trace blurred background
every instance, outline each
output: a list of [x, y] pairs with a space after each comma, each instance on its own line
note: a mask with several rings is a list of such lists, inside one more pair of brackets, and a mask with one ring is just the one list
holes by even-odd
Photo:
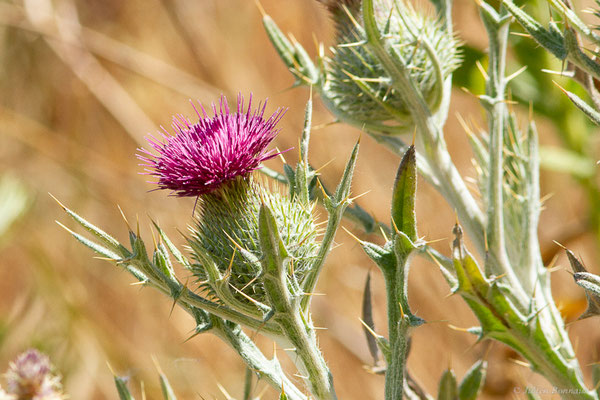
[[[96, 258], [54, 222], [74, 226], [48, 193], [122, 241], [127, 241], [127, 230], [117, 204], [131, 222], [138, 218], [145, 238], [150, 241], [149, 217], [155, 218], [178, 245], [185, 243], [180, 233], [190, 221], [195, 200], [168, 197], [166, 192], [153, 192], [134, 155], [148, 134], [169, 126], [172, 114], [194, 115], [189, 99], [209, 104], [225, 94], [233, 101], [238, 92], [261, 100], [269, 97], [268, 111], [288, 106], [276, 144], [281, 150], [298, 146], [308, 88], [291, 88], [293, 80], [268, 41], [257, 6], [251, 0], [116, 0], [94, 1], [58, 0], [1, 0], [0, 5], [0, 371], [20, 352], [33, 345], [47, 353], [63, 376], [64, 386], [71, 399], [117, 399], [110, 370], [130, 377], [130, 385], [138, 396], [143, 385], [148, 399], [159, 398], [157, 371], [150, 358], [154, 355], [181, 399], [224, 399], [228, 396], [241, 397], [245, 368], [234, 352], [208, 333], [188, 341], [194, 322], [157, 292], [130, 285], [134, 280], [114, 265]], [[599, 272], [600, 197], [595, 163], [598, 152], [597, 133], [552, 83], [552, 79], [585, 97], [575, 84], [540, 71], [544, 68], [560, 70], [562, 66], [524, 37], [513, 34], [508, 69], [510, 74], [526, 64], [530, 67], [511, 86], [514, 111], [526, 119], [531, 101], [543, 146], [542, 194], [546, 200], [539, 231], [546, 264], [553, 266], [553, 288], [589, 383], [591, 363], [597, 362], [600, 331], [597, 319], [574, 322], [585, 307], [585, 298], [565, 269], [568, 265], [554, 239], [582, 256], [590, 272]], [[449, 289], [435, 265], [417, 258], [412, 266], [409, 291], [413, 311], [429, 322], [414, 332], [409, 372], [433, 395], [443, 370], [451, 366], [459, 377], [480, 357], [490, 362], [483, 398], [514, 398], [514, 388], [528, 384], [546, 388], [544, 380], [518, 363], [519, 356], [501, 344], [475, 343], [475, 338], [462, 330], [478, 323], [459, 297], [448, 297]], [[313, 317], [322, 328], [319, 338], [341, 399], [382, 399], [384, 376], [371, 374], [364, 366], [372, 364], [359, 320], [364, 283], [368, 272], [372, 271], [376, 328], [385, 334], [385, 295], [381, 277], [351, 236], [342, 230], [319, 283]], [[474, 2], [455, 2], [455, 27], [464, 43], [464, 63], [455, 75], [455, 91], [445, 135], [456, 163], [464, 176], [475, 177], [466, 135], [457, 114], [474, 130], [485, 126], [485, 117], [474, 94], [483, 92], [483, 80], [476, 63], [485, 64], [486, 36]], [[360, 205], [381, 221], [388, 221], [390, 193], [399, 158], [363, 135], [353, 190]], [[336, 123], [316, 98], [310, 159], [313, 166], [321, 167], [322, 181], [333, 188], [360, 131]], [[314, 0], [261, 0], [262, 5], [284, 32], [290, 32], [314, 55], [314, 39], [331, 46], [334, 32], [326, 10]], [[417, 207], [420, 234], [448, 255], [455, 214], [427, 183], [420, 182]], [[347, 222], [345, 227], [361, 238], [382, 242], [377, 235], [366, 236], [359, 227]], [[256, 336], [268, 356], [274, 351], [270, 342]], [[540, 18], [547, 18], [547, 5], [538, 4]], [[273, 399], [279, 394], [267, 388], [262, 398]], [[272, 159], [268, 166], [281, 171], [281, 161]], [[298, 157], [295, 149], [284, 154], [291, 162]], [[260, 382], [254, 391], [258, 395], [267, 385]], [[326, 218], [325, 210], [318, 210], [321, 221]]]

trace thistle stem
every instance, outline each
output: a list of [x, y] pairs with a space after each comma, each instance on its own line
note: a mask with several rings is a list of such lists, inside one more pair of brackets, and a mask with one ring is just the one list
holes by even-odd
[[[533, 321], [524, 321], [525, 325], [536, 324], [524, 335], [518, 326], [512, 328], [516, 341], [515, 345], [532, 364], [533, 368], [541, 373], [559, 390], [562, 398], [596, 398], [595, 394], [587, 390], [583, 382], [582, 375], [569, 340], [547, 284], [547, 273], [540, 265], [540, 258], [530, 256], [527, 264], [521, 267], [532, 272], [524, 278], [519, 279], [506, 251], [504, 225], [504, 141], [507, 114], [505, 94], [507, 81], [505, 75], [506, 49], [509, 31], [509, 14], [502, 6], [499, 13], [486, 3], [482, 3], [480, 10], [489, 38], [489, 66], [486, 87], [486, 95], [481, 98], [488, 111], [490, 137], [489, 150], [488, 225], [486, 230], [490, 257], [485, 265], [494, 273], [505, 274], [510, 295], [518, 301], [520, 309], [529, 311], [532, 315]], [[537, 224], [537, 207], [529, 208], [528, 216]], [[536, 205], [540, 198], [530, 198], [529, 201]], [[536, 188], [532, 192], [532, 197], [540, 195]], [[538, 185], [535, 175], [530, 185]], [[536, 229], [529, 226], [530, 232]], [[529, 276], [534, 278], [529, 282]]]
[[263, 255], [261, 261], [264, 272], [262, 279], [263, 286], [273, 311], [272, 319], [280, 328], [285, 338], [293, 347], [293, 352], [298, 356], [292, 358], [301, 373], [305, 375], [304, 379], [312, 393], [317, 400], [336, 400], [337, 398], [333, 387], [332, 376], [319, 350], [311, 321], [305, 317], [301, 307], [302, 294], [299, 287], [294, 286], [288, 279], [287, 272], [290, 259], [286, 248], [282, 241], [277, 228], [277, 224], [268, 206], [262, 204], [259, 216], [259, 237]]
[[276, 319], [293, 348], [293, 352], [296, 356], [291, 357], [301, 373], [306, 376], [305, 380], [316, 400], [336, 400], [337, 398], [333, 385], [333, 378], [318, 347], [313, 329], [307, 326], [300, 314], [299, 310], [291, 311], [279, 314]]
[[[482, 239], [484, 230], [484, 216], [453, 163], [447, 150], [443, 135], [436, 122], [436, 117], [432, 114], [423, 97], [415, 86], [401, 59], [393, 56], [394, 52], [387, 49], [374, 17], [373, 0], [364, 0], [363, 5], [363, 19], [369, 46], [375, 54], [391, 78], [394, 89], [403, 94], [411, 113], [419, 134], [417, 135], [425, 150], [425, 157], [431, 170], [431, 174], [438, 184], [437, 188], [455, 210], [480, 251], [485, 253], [485, 245]], [[390, 146], [393, 151], [397, 150]]]
[[486, 95], [482, 101], [487, 106], [488, 114], [490, 140], [489, 147], [489, 170], [487, 220], [487, 244], [490, 254], [494, 255], [497, 260], [496, 265], [502, 266], [502, 270], [494, 273], [506, 273], [511, 271], [505, 245], [504, 228], [503, 190], [504, 176], [503, 161], [505, 125], [507, 113], [504, 95], [506, 87], [505, 72], [505, 63], [508, 32], [508, 20], [500, 21], [501, 17], [496, 14], [497, 20], [493, 21], [491, 17], [487, 17], [484, 13], [484, 24], [488, 30], [489, 42], [489, 59], [488, 78], [486, 82]]
[[[385, 377], [385, 400], [394, 400], [403, 398], [403, 393], [405, 374], [405, 368], [408, 350], [408, 332], [410, 325], [408, 319], [404, 314], [399, 301], [398, 283], [395, 271], [384, 271], [384, 275], [386, 286], [390, 351]], [[398, 266], [400, 271], [405, 266]]]
[[305, 377], [305, 381], [317, 400], [333, 400], [337, 399], [333, 386], [332, 376], [318, 347], [315, 334], [310, 321], [306, 321], [300, 307], [300, 301], [295, 297], [290, 296], [286, 283], [285, 275], [283, 272], [276, 275], [267, 274], [264, 278], [265, 289], [275, 309], [273, 319], [280, 327], [284, 335], [293, 348], [292, 352], [298, 357], [291, 357], [298, 369]]
[[214, 334], [223, 340], [235, 350], [244, 361], [250, 370], [255, 372], [272, 386], [280, 390], [284, 391], [290, 400], [306, 400], [306, 396], [287, 378], [280, 365], [276, 359], [268, 360], [258, 348], [255, 344], [238, 326], [234, 328], [228, 327], [223, 320], [213, 318], [213, 324]]

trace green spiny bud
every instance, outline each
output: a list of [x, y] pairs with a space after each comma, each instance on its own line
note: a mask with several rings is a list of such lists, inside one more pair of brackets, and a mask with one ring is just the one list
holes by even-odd
[[251, 299], [263, 303], [267, 300], [260, 278], [262, 273], [259, 260], [262, 256], [260, 246], [258, 220], [261, 204], [267, 204], [275, 217], [281, 237], [292, 259], [288, 273], [290, 280], [300, 283], [314, 259], [318, 250], [316, 238], [317, 232], [312, 213], [312, 207], [309, 209], [281, 194], [276, 190], [270, 191], [250, 177], [236, 179], [225, 185], [218, 191], [201, 197], [198, 201], [199, 212], [190, 243], [197, 263], [191, 267], [207, 293], [226, 303], [227, 299], [220, 297], [205, 263], [212, 262], [218, 270], [218, 275], [232, 287], [230, 291], [235, 300], [248, 306], [252, 303]]
[[[320, 0], [327, 5], [337, 26], [337, 46], [332, 49], [333, 54], [325, 62], [325, 78], [321, 86], [322, 93], [332, 112], [340, 119], [361, 127], [378, 126], [382, 126], [381, 132], [392, 133], [394, 127], [406, 125], [411, 119], [410, 112], [402, 94], [395, 90], [392, 80], [377, 57], [370, 49], [361, 19], [360, 0]], [[392, 53], [392, 57], [406, 69], [415, 85], [434, 113], [440, 106], [440, 94], [443, 89], [444, 81], [459, 65], [458, 42], [443, 26], [439, 20], [430, 15], [419, 13], [401, 0], [375, 0], [375, 16], [387, 47]]]

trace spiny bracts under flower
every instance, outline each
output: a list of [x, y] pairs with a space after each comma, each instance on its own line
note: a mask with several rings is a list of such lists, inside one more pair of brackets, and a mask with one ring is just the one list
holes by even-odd
[[261, 303], [266, 301], [265, 294], [260, 278], [262, 271], [260, 264], [256, 261], [263, 257], [259, 242], [259, 215], [261, 204], [267, 204], [276, 219], [279, 233], [291, 257], [288, 279], [296, 285], [300, 283], [313, 262], [318, 250], [317, 235], [318, 231], [313, 218], [313, 206], [308, 208], [280, 193], [276, 188], [271, 191], [254, 179], [240, 180], [228, 183], [221, 191], [200, 197], [198, 204], [199, 214], [189, 242], [197, 262], [193, 267], [193, 271], [201, 283], [201, 290], [214, 297], [219, 297], [210, 278], [207, 263], [214, 265], [232, 288], [233, 296], [240, 302], [251, 306], [250, 298]]
[[265, 149], [278, 133], [276, 126], [286, 110], [280, 108], [268, 118], [264, 119], [266, 102], [256, 110], [252, 111], [252, 96], [244, 112], [244, 98], [238, 95], [237, 112], [231, 113], [225, 97], [221, 97], [219, 108], [213, 103], [212, 107], [214, 116], [210, 117], [200, 104], [201, 113], [196, 110], [200, 121], [193, 124], [181, 115], [175, 117], [172, 126], [176, 132], [175, 136], [162, 133], [162, 142], [153, 137], [148, 138], [149, 145], [159, 154], [155, 155], [146, 149], [140, 149], [139, 159], [144, 162], [145, 170], [147, 174], [157, 177], [159, 189], [170, 189], [174, 195], [194, 197], [213, 192], [218, 189], [226, 182], [248, 175], [259, 167], [262, 162], [277, 155], [275, 151]]
[[7, 385], [7, 391], [0, 390], [0, 399], [29, 400], [61, 400], [65, 398], [61, 389], [60, 379], [52, 373], [52, 367], [48, 357], [34, 349], [30, 349], [18, 356], [13, 363], [11, 362], [8, 371], [4, 374]]

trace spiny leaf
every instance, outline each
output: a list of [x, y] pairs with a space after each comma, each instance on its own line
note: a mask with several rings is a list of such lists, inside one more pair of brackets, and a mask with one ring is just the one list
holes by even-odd
[[368, 346], [370, 353], [373, 358], [375, 364], [377, 364], [379, 360], [379, 351], [377, 343], [377, 339], [373, 336], [367, 327], [374, 331], [375, 331], [375, 326], [373, 318], [372, 309], [371, 282], [371, 275], [369, 271], [366, 279], [363, 296], [362, 311], [362, 319], [367, 326], [364, 327], [364, 331], [365, 333]]
[[262, 204], [260, 209], [259, 218], [259, 235], [260, 245], [266, 267], [264, 272], [278, 274], [283, 267], [284, 260], [288, 255], [278, 231], [276, 220], [268, 206], [266, 204]]
[[600, 113], [583, 100], [580, 97], [573, 93], [564, 89], [559, 86], [559, 87], [571, 101], [574, 105], [580, 109], [589, 119], [597, 125], [600, 125]]
[[485, 380], [487, 365], [487, 361], [478, 360], [466, 373], [459, 387], [459, 391], [458, 395], [460, 400], [476, 400]]
[[165, 233], [156, 222], [152, 221], [153, 225], [157, 230], [162, 240], [165, 244], [169, 251], [173, 256], [181, 265], [187, 269], [191, 268], [188, 260], [183, 255], [175, 246]]
[[120, 254], [126, 256], [128, 253], [127, 249], [123, 246], [114, 238], [99, 228], [89, 222], [85, 219], [80, 216], [76, 213], [65, 206], [61, 203], [55, 198], [54, 198], [67, 214], [73, 218], [76, 222], [89, 232], [98, 238], [106, 247], [112, 251]]
[[279, 55], [289, 69], [295, 68], [294, 53], [294, 47], [292, 44], [279, 28], [270, 16], [266, 15], [263, 18], [263, 24], [267, 34]]
[[397, 265], [397, 261], [395, 255], [393, 251], [389, 245], [382, 247], [372, 243], [364, 241], [362, 241], [361, 244], [366, 254], [384, 271], [395, 271]]
[[474, 258], [471, 255], [464, 246], [462, 235], [462, 229], [457, 223], [453, 230], [455, 237], [453, 244], [453, 262], [458, 282], [457, 290], [462, 294], [470, 296], [475, 298], [480, 296], [484, 298], [487, 297], [490, 284], [486, 279]]
[[68, 230], [74, 238], [84, 245], [92, 250], [97, 253], [103, 256], [112, 260], [120, 260], [121, 258], [120, 256], [114, 253], [108, 249], [72, 231]]
[[448, 368], [444, 373], [441, 378], [439, 383], [438, 400], [458, 400], [458, 391], [456, 378], [452, 370]]
[[398, 170], [395, 181], [392, 198], [392, 207], [391, 211], [393, 224], [399, 230], [404, 233], [414, 242], [417, 238], [417, 234], [415, 208], [415, 201], [417, 180], [416, 153], [414, 145], [411, 145], [406, 152], [403, 157]]
[[555, 56], [561, 60], [563, 60], [568, 56], [568, 51], [565, 46], [563, 36], [558, 31], [546, 29], [533, 18], [514, 4], [511, 0], [504, 0], [503, 3], [508, 10], [530, 35], [540, 44]]
[[127, 384], [127, 378], [121, 377], [115, 375], [114, 377], [115, 385], [116, 385], [120, 400], [135, 400], [135, 399], [131, 394], [127, 387], [126, 382]]
[[282, 387], [282, 392], [281, 392], [279, 400], [288, 400], [288, 396], [285, 393]]
[[578, 258], [570, 250], [566, 250], [568, 259], [574, 272], [573, 278], [578, 285], [584, 288], [587, 300], [588, 307], [584, 313], [578, 319], [583, 319], [594, 316], [600, 315], [600, 276], [595, 275], [587, 272], [585, 268]]
[[574, 272], [574, 273], [587, 272], [586, 268], [584, 266], [575, 255], [571, 250], [565, 249], [566, 253], [571, 266]]
[[293, 73], [297, 80], [297, 84], [316, 84], [319, 78], [317, 70], [314, 64], [302, 46], [296, 42], [292, 43], [281, 31], [277, 25], [270, 16], [264, 14], [263, 21], [263, 25], [268, 36], [283, 62], [284, 62], [289, 70]]
[[312, 94], [306, 105], [305, 114], [304, 126], [300, 142], [300, 160], [297, 165], [295, 173], [295, 185], [293, 195], [298, 197], [304, 206], [310, 206], [310, 191], [309, 187], [315, 175], [314, 171], [310, 167], [308, 161], [308, 151], [312, 120]]
[[164, 400], [177, 400], [177, 398], [168, 380], [164, 374], [160, 372], [159, 376], [160, 384], [162, 393]]
[[359, 140], [355, 145], [348, 161], [345, 168], [344, 173], [340, 182], [336, 190], [334, 197], [337, 202], [340, 203], [349, 197], [350, 193], [350, 188], [354, 170], [356, 164], [360, 142]]

